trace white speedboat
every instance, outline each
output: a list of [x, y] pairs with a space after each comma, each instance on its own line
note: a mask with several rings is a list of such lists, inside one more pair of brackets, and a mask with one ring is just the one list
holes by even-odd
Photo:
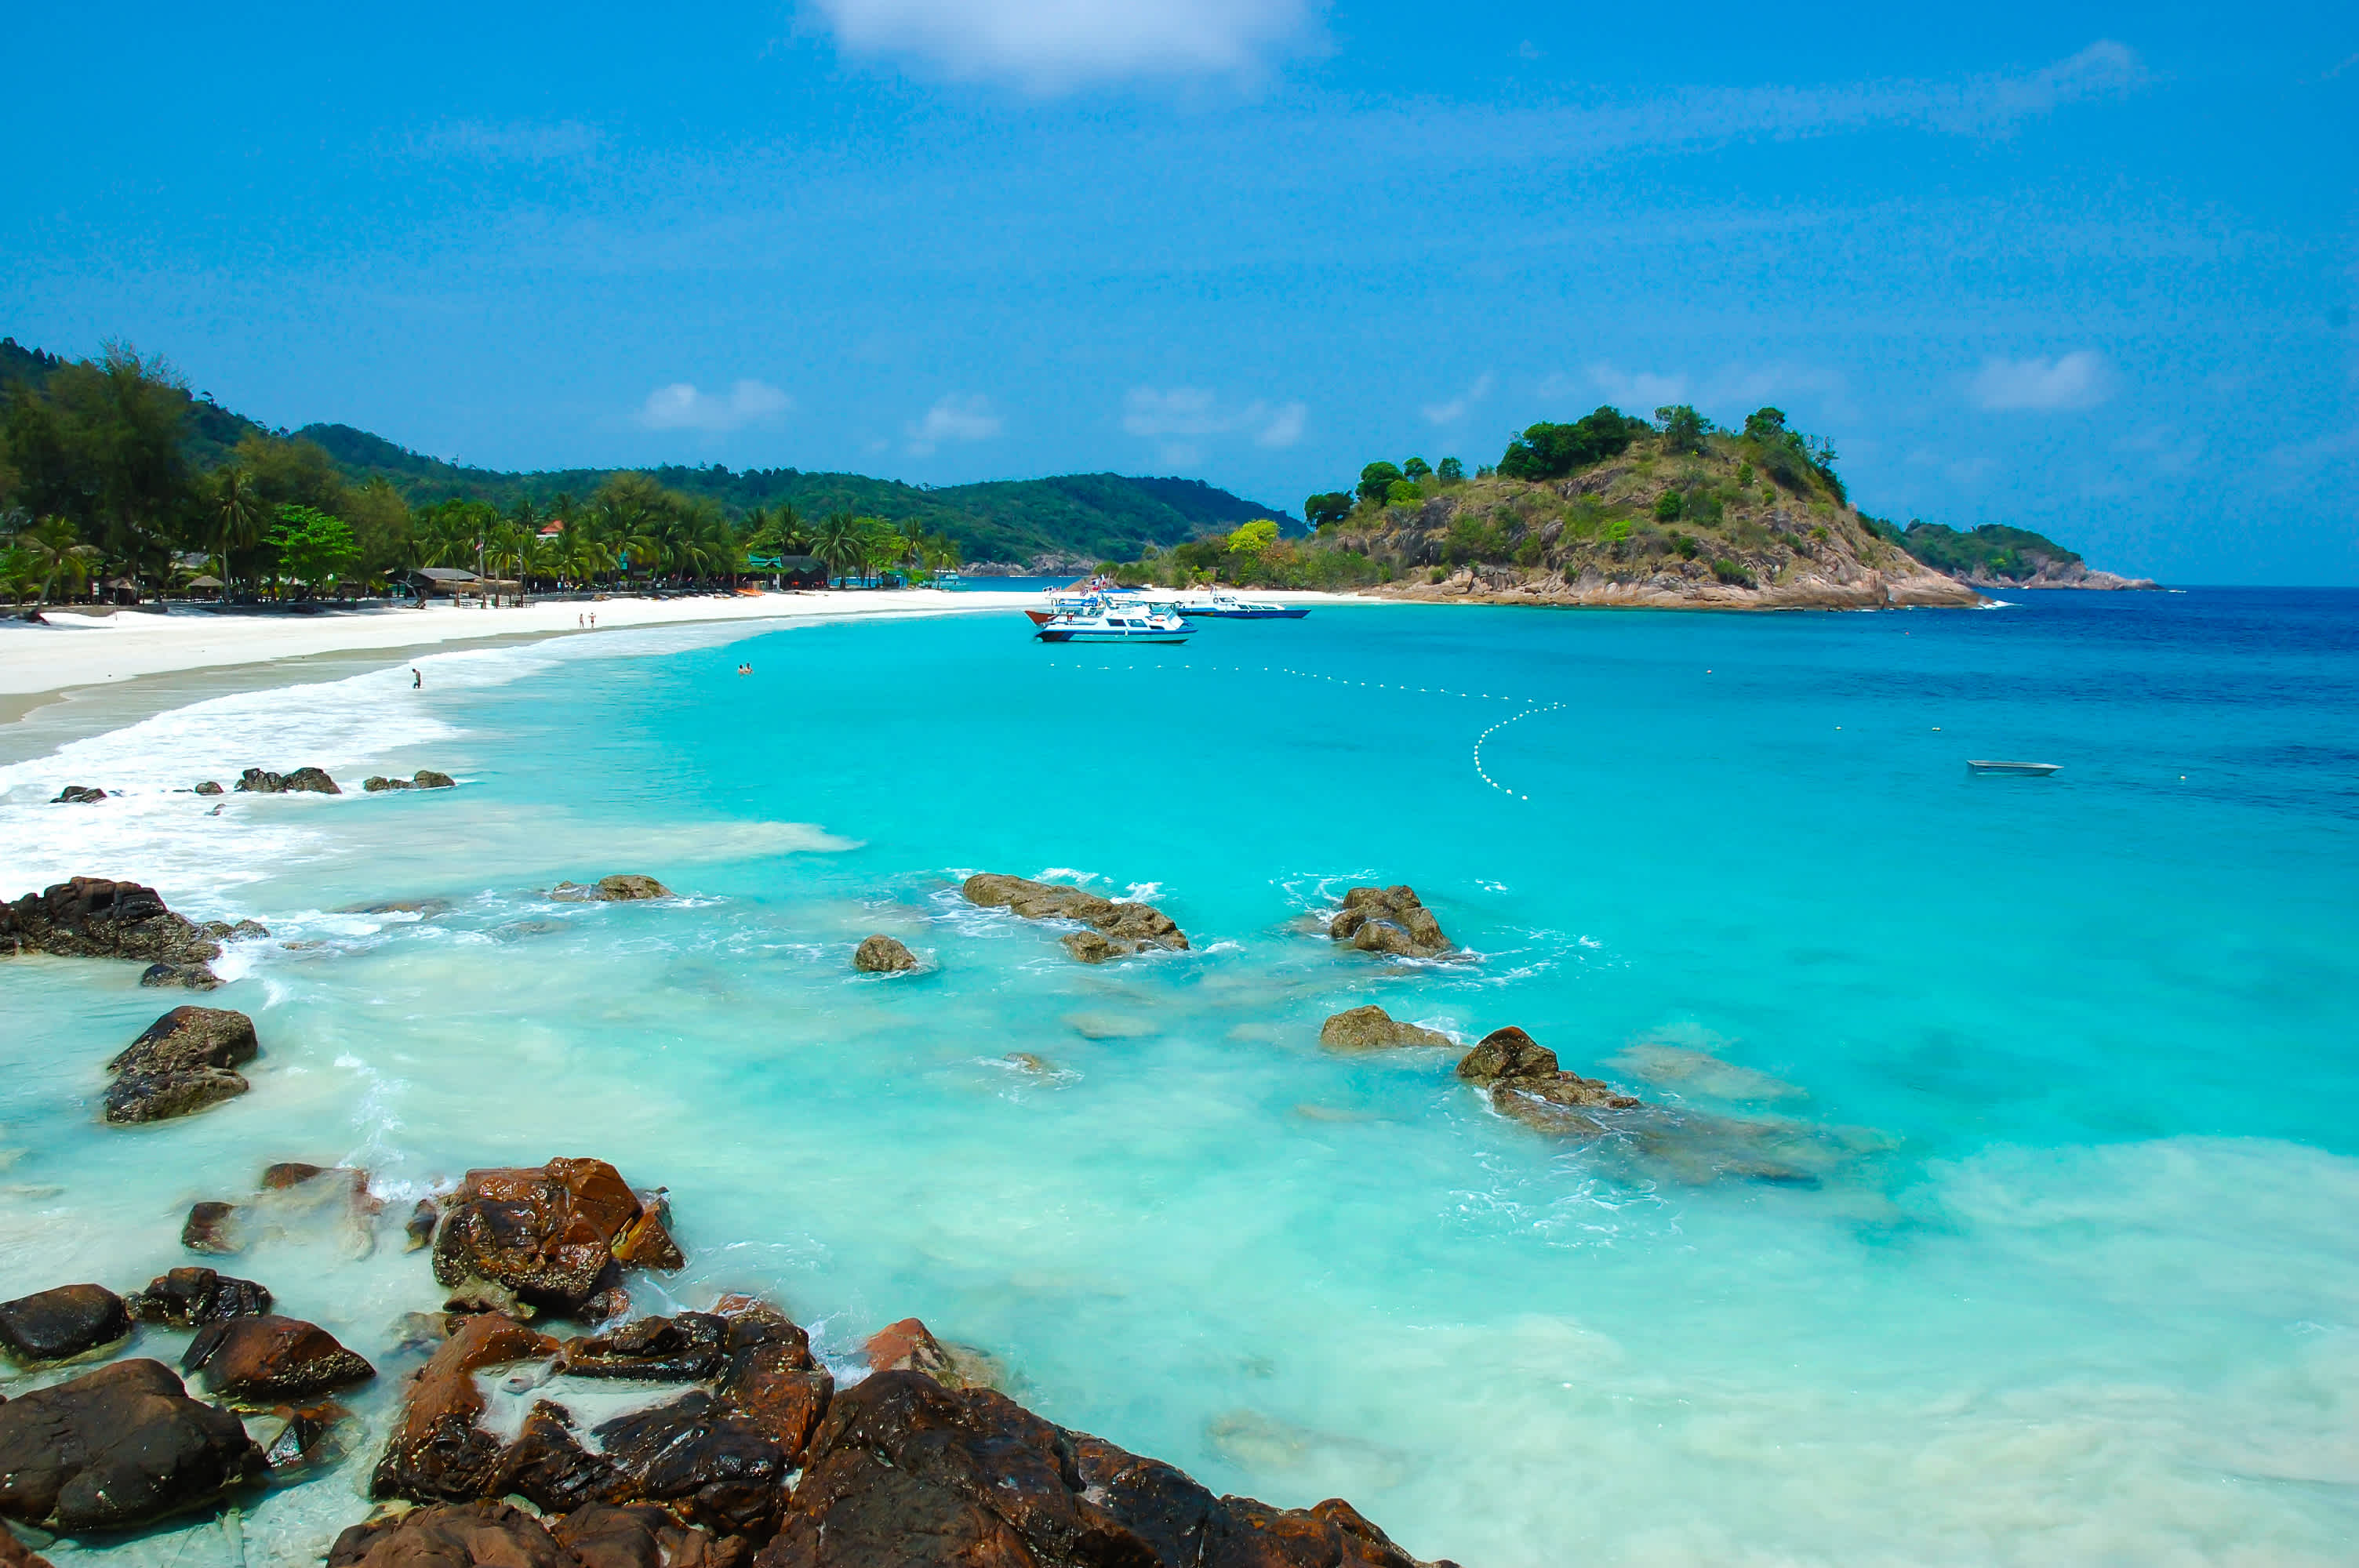
[[1206, 604], [1190, 606], [1187, 613], [1214, 618], [1256, 620], [1269, 619], [1301, 619], [1310, 613], [1308, 607], [1294, 607], [1268, 601], [1245, 600], [1227, 592], [1213, 592]]
[[1141, 606], [1109, 604], [1084, 611], [1059, 613], [1038, 626], [1035, 635], [1038, 640], [1052, 643], [1180, 643], [1192, 634], [1195, 629], [1179, 615]]

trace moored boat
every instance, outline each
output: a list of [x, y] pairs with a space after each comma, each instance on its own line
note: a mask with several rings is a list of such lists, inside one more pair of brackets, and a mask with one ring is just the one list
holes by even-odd
[[1104, 605], [1087, 611], [1058, 614], [1039, 625], [1035, 634], [1038, 640], [1052, 643], [1182, 643], [1195, 630], [1178, 614], [1144, 606]]
[[1993, 773], [2044, 776], [2056, 773], [2061, 765], [2057, 763], [1994, 760], [1968, 760], [1969, 770], [1980, 773]]
[[1308, 607], [1289, 606], [1270, 601], [1241, 600], [1230, 593], [1213, 592], [1206, 603], [1187, 605], [1186, 614], [1213, 618], [1255, 620], [1268, 619], [1301, 619], [1310, 613]]

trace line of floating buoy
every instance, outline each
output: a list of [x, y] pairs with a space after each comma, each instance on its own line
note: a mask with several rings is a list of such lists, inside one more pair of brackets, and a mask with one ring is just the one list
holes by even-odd
[[1494, 724], [1483, 731], [1474, 743], [1473, 751], [1474, 769], [1483, 781], [1491, 787], [1516, 799], [1529, 802], [1530, 796], [1501, 783], [1488, 774], [1482, 759], [1483, 747], [1497, 731], [1534, 715], [1560, 710], [1567, 706], [1563, 701], [1532, 707]]

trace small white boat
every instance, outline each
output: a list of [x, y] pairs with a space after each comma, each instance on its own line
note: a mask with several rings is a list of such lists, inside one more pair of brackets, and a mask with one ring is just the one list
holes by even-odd
[[1213, 618], [1255, 620], [1272, 619], [1301, 619], [1310, 613], [1308, 607], [1293, 607], [1268, 601], [1241, 600], [1230, 593], [1216, 591], [1212, 594], [1208, 603], [1189, 604], [1187, 613]]
[[1052, 643], [1180, 643], [1194, 633], [1194, 628], [1177, 614], [1138, 607], [1109, 605], [1087, 611], [1058, 614], [1039, 625], [1035, 634], [1038, 640]]
[[2043, 776], [2056, 773], [2061, 765], [2057, 763], [1992, 760], [1969, 760], [1967, 764], [1971, 770], [1978, 773], [1996, 773]]

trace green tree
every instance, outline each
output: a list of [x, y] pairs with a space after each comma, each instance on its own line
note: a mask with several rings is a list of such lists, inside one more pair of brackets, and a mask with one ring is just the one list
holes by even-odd
[[80, 542], [72, 524], [63, 518], [50, 517], [20, 530], [11, 541], [11, 553], [16, 557], [22, 581], [38, 584], [37, 599], [48, 602], [58, 582], [64, 579], [79, 590], [100, 568], [103, 554], [98, 547]]
[[1677, 521], [1683, 514], [1685, 509], [1683, 494], [1676, 490], [1667, 490], [1658, 499], [1653, 509], [1654, 516], [1659, 521]]
[[1388, 461], [1375, 461], [1364, 466], [1356, 492], [1364, 501], [1383, 502], [1393, 484], [1399, 482], [1405, 476], [1400, 469]]
[[1662, 450], [1669, 455], [1689, 455], [1701, 453], [1703, 449], [1705, 437], [1712, 432], [1713, 426], [1690, 406], [1680, 405], [1656, 408], [1655, 415], [1662, 431]]
[[1590, 415], [1570, 424], [1535, 424], [1511, 441], [1496, 470], [1502, 476], [1528, 481], [1542, 481], [1560, 478], [1617, 455], [1625, 450], [1636, 435], [1651, 429], [1645, 422], [1630, 418], [1610, 406], [1601, 406]]
[[1230, 554], [1258, 559], [1277, 543], [1279, 537], [1278, 524], [1273, 520], [1263, 518], [1249, 521], [1242, 524], [1228, 535], [1225, 547]]
[[1424, 498], [1422, 490], [1414, 480], [1404, 478], [1393, 481], [1387, 488], [1384, 499], [1387, 506], [1412, 506], [1420, 503]]
[[813, 552], [829, 567], [831, 575], [840, 579], [861, 559], [862, 545], [860, 520], [848, 511], [839, 509], [823, 515], [812, 529]]
[[301, 583], [313, 594], [332, 587], [342, 572], [359, 557], [359, 549], [349, 526], [342, 520], [307, 506], [287, 503], [277, 509], [277, 521], [263, 543], [276, 558], [278, 573]]
[[1442, 459], [1436, 469], [1436, 478], [1445, 485], [1453, 485], [1463, 481], [1466, 473], [1461, 459], [1452, 456]]
[[1345, 492], [1321, 492], [1307, 496], [1304, 504], [1305, 520], [1314, 531], [1348, 517], [1353, 507], [1353, 496]]
[[216, 471], [212, 480], [212, 492], [207, 508], [212, 539], [225, 597], [235, 579], [232, 565], [233, 553], [250, 550], [259, 540], [265, 509], [250, 474], [244, 469], [233, 463]]
[[1401, 466], [1402, 476], [1412, 481], [1420, 480], [1431, 474], [1434, 470], [1422, 457], [1412, 456]]

